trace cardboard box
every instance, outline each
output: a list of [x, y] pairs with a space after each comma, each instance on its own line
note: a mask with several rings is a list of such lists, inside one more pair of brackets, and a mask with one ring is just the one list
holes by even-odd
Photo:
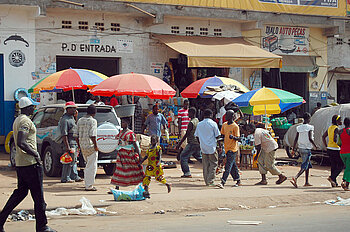
[[146, 154], [146, 152], [150, 145], [151, 141], [151, 137], [146, 135], [140, 134], [136, 134], [136, 139], [139, 143], [141, 151], [141, 155], [143, 158]]

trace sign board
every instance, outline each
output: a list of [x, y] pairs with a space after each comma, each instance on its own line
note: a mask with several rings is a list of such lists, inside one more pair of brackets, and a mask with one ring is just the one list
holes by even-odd
[[120, 39], [118, 40], [117, 41], [117, 51], [123, 53], [133, 53], [133, 41], [129, 40]]
[[263, 32], [262, 37], [262, 48], [268, 51], [278, 55], [305, 55], [305, 56], [309, 55], [309, 28], [302, 27], [286, 26], [274, 26], [266, 25]]
[[[209, 0], [194, 1], [174, 0], [128, 0], [128, 2], [152, 3], [162, 5], [175, 5], [186, 6], [218, 8], [224, 8], [244, 10], [270, 12], [289, 13], [293, 14], [314, 15], [339, 16], [346, 16], [346, 0], [224, 0], [219, 1]], [[116, 0], [114, 1], [125, 2], [124, 0]]]
[[151, 70], [151, 74], [153, 75], [157, 74], [161, 74], [162, 71], [164, 67], [163, 63], [159, 62], [151, 62], [150, 66]]

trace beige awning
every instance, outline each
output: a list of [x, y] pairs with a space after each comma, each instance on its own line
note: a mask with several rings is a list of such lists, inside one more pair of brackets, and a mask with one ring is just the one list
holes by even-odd
[[166, 44], [166, 45], [180, 53], [187, 55], [188, 59], [188, 67], [211, 67], [224, 68], [235, 67], [258, 68], [281, 68], [282, 57], [269, 52], [251, 44], [242, 38], [227, 38], [213, 37], [191, 36], [163, 35], [155, 35], [153, 36]]

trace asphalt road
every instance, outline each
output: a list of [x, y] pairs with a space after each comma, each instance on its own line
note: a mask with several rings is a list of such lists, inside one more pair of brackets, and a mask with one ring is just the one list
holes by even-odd
[[[300, 231], [319, 232], [338, 231], [336, 232], [349, 231], [350, 225], [349, 206], [331, 206], [320, 204], [318, 205], [299, 207], [271, 208], [247, 210], [225, 211], [218, 211], [194, 213], [176, 214], [176, 212], [167, 212], [161, 215], [157, 214], [153, 215], [137, 216], [109, 216], [63, 217], [49, 220], [50, 227], [51, 226], [59, 231], [68, 231], [72, 232], [89, 231], [155, 231], [160, 232], [164, 231], [171, 232], [173, 231], [190, 232], [238, 231], [243, 232], [258, 231], [291, 232]], [[22, 231], [33, 231], [34, 227], [34, 222], [12, 222], [6, 224], [5, 228], [7, 232]], [[227, 222], [235, 220], [252, 221], [262, 221], [262, 224], [256, 225], [231, 225]]]

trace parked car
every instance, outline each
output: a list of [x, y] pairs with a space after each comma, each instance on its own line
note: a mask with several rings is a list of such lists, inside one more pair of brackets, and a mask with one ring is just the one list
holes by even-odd
[[[47, 176], [59, 176], [61, 172], [62, 166], [60, 162], [60, 157], [64, 152], [64, 147], [63, 142], [59, 143], [55, 142], [55, 134], [58, 127], [58, 123], [61, 117], [64, 113], [64, 104], [56, 104], [42, 107], [33, 115], [32, 120], [37, 129], [37, 140], [38, 150], [43, 161], [44, 171]], [[120, 129], [120, 120], [117, 116], [113, 107], [105, 105], [96, 106], [97, 112], [95, 118], [97, 120], [98, 124], [97, 140], [103, 140], [103, 146], [112, 145], [116, 147], [117, 142], [115, 139], [115, 135], [119, 133]], [[112, 175], [115, 169], [115, 164], [117, 153], [116, 149], [107, 149], [111, 152], [106, 153], [99, 151], [98, 156], [98, 165], [103, 167], [104, 170], [107, 175]], [[12, 166], [16, 166], [14, 162], [15, 151], [16, 153], [13, 137], [10, 141], [10, 159]], [[78, 115], [78, 119], [86, 114], [88, 104], [77, 104]], [[85, 163], [81, 155], [79, 158], [79, 167], [84, 167]], [[112, 136], [108, 136], [109, 132], [111, 132]], [[106, 124], [108, 129], [106, 131]]]
[[[341, 116], [343, 121], [345, 117], [350, 117], [350, 103], [348, 104], [342, 104], [335, 106], [331, 106], [319, 109], [311, 116], [310, 124], [314, 126], [314, 139], [317, 146], [319, 150], [313, 150], [313, 153], [318, 154], [320, 157], [325, 155], [326, 148], [323, 143], [322, 136], [331, 124], [331, 120], [332, 116], [336, 114]], [[300, 124], [296, 124], [289, 128], [284, 137], [283, 143], [286, 150], [288, 156], [291, 157], [291, 148], [293, 145], [296, 134], [296, 126]]]

